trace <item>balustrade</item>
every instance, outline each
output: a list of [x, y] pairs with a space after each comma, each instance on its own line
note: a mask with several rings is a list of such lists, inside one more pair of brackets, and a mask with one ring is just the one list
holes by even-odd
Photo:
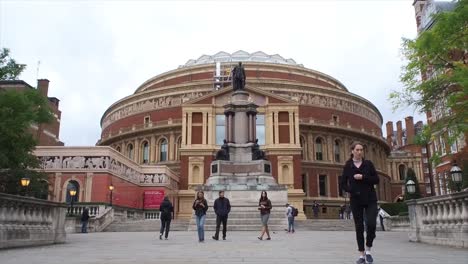
[[468, 248], [468, 191], [455, 193], [446, 195], [431, 197], [408, 201], [410, 219], [411, 225], [410, 240], [415, 241], [425, 242], [433, 244], [440, 244]]
[[65, 218], [65, 205], [38, 199], [11, 195], [0, 193], [0, 249], [5, 248], [35, 245], [40, 245], [56, 243], [63, 243], [65, 240], [65, 232], [64, 228]]

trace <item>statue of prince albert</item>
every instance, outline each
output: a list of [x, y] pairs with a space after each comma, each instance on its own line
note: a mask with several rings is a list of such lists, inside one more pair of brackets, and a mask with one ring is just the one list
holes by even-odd
[[240, 90], [238, 91], [244, 90], [246, 80], [246, 76], [244, 68], [241, 62], [239, 62], [239, 64], [235, 66], [233, 70], [232, 71], [232, 78], [233, 90], [236, 91]]

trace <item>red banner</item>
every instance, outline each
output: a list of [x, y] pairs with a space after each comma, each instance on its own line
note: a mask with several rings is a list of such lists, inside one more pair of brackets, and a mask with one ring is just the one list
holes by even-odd
[[160, 205], [162, 202], [164, 198], [165, 194], [164, 190], [152, 190], [150, 191], [144, 191], [144, 209], [159, 209]]

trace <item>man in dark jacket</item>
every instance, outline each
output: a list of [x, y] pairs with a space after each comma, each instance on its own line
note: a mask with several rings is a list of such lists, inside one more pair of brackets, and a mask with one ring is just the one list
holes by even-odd
[[[163, 233], [165, 236], [166, 241], [168, 238], [168, 232], [169, 234], [171, 220], [173, 216], [174, 209], [172, 204], [167, 196], [165, 196], [163, 201], [160, 206], [160, 214], [161, 226], [159, 239], [162, 240]], [[165, 235], [164, 233], [165, 230]]]
[[224, 197], [224, 191], [219, 191], [219, 198], [216, 199], [213, 207], [216, 214], [216, 232], [214, 236], [212, 237], [215, 241], [219, 239], [219, 234], [221, 222], [222, 222], [223, 226], [223, 240], [227, 239], [226, 238], [226, 232], [228, 215], [231, 209], [231, 207], [229, 199]]
[[81, 216], [82, 227], [81, 230], [82, 233], [87, 233], [87, 229], [88, 223], [90, 217], [89, 214], [89, 210], [88, 208], [84, 208], [83, 212]]

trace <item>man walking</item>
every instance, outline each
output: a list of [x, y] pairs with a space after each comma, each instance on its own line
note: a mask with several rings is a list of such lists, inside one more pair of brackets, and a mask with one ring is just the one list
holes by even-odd
[[229, 199], [224, 197], [224, 191], [219, 191], [219, 198], [216, 199], [213, 206], [216, 216], [216, 230], [215, 234], [212, 238], [215, 240], [219, 240], [219, 234], [221, 222], [223, 225], [223, 240], [226, 240], [226, 232], [228, 215], [231, 209], [231, 207]]

